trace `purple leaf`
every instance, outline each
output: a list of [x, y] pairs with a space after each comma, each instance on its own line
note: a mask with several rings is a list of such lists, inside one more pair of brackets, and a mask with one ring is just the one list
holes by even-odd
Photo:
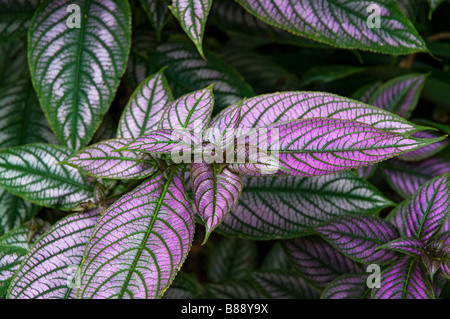
[[277, 176], [279, 177], [247, 177], [243, 179], [244, 189], [236, 207], [229, 213], [218, 228], [221, 233], [236, 236], [243, 236], [254, 239], [292, 238], [307, 234], [311, 229], [337, 217], [345, 215], [353, 215], [370, 214], [378, 212], [384, 207], [394, 205], [388, 200], [376, 189], [368, 183], [360, 179], [356, 174], [349, 172], [344, 172], [337, 174], [306, 178]]
[[426, 244], [422, 240], [415, 238], [403, 237], [398, 239], [397, 239], [383, 245], [379, 247], [381, 248], [396, 251], [405, 254], [409, 255], [413, 257], [420, 257], [426, 250]]
[[418, 103], [419, 97], [425, 83], [426, 75], [409, 74], [403, 76], [397, 77], [385, 83], [374, 92], [367, 103], [389, 111], [405, 118], [409, 118], [412, 112]]
[[378, 247], [399, 237], [398, 232], [395, 227], [381, 219], [368, 216], [346, 216], [326, 224], [316, 229], [328, 242], [345, 255], [361, 263], [376, 263], [378, 264], [391, 262], [397, 258], [397, 253], [384, 249], [377, 249]]
[[283, 243], [287, 252], [294, 264], [297, 270], [299, 271], [303, 278], [318, 288], [324, 288], [332, 281], [341, 275], [349, 273], [362, 272], [362, 266], [343, 255], [322, 239], [318, 237], [312, 236], [293, 239]]
[[320, 299], [363, 299], [368, 297], [369, 289], [367, 283], [368, 274], [347, 274], [338, 277], [327, 285], [323, 291]]
[[[397, 158], [406, 161], [417, 161], [425, 159], [430, 157], [436, 154], [446, 147], [449, 143], [449, 139], [447, 138], [440, 141], [433, 143], [412, 151], [404, 153], [399, 155]], [[418, 131], [420, 132], [415, 132], [410, 135], [416, 138], [427, 139], [433, 139], [442, 136], [438, 133], [430, 131]]]
[[66, 159], [67, 164], [77, 168], [81, 170], [85, 173], [93, 176], [111, 179], [119, 179], [142, 178], [148, 176], [156, 171], [156, 167], [154, 162], [148, 155], [140, 153], [136, 151], [131, 151], [125, 150], [117, 152], [117, 150], [122, 148], [130, 142], [130, 139], [113, 139], [104, 141], [91, 145], [84, 149], [77, 152]]
[[131, 96], [128, 103], [123, 112], [119, 122], [117, 136], [119, 138], [136, 138], [157, 129], [162, 116], [167, 106], [173, 99], [162, 69], [158, 72], [145, 79], [135, 90]]
[[212, 85], [205, 88], [185, 95], [179, 98], [167, 107], [162, 117], [158, 128], [163, 129], [189, 129], [196, 132], [198, 131], [202, 132], [206, 128], [210, 118], [214, 103], [214, 99], [212, 89]]
[[434, 177], [450, 172], [450, 162], [448, 159], [439, 157], [433, 157], [417, 162], [405, 162], [394, 159], [384, 162], [380, 168], [387, 180], [387, 181], [396, 192], [403, 197], [406, 198], [413, 195], [419, 188], [422, 185]]
[[435, 238], [435, 242], [439, 244], [442, 247], [441, 256], [438, 256], [442, 259], [441, 272], [442, 274], [447, 280], [450, 279], [450, 231], [445, 231], [440, 234]]
[[408, 257], [398, 261], [381, 272], [380, 283], [380, 288], [375, 287], [372, 291], [372, 299], [434, 299], [435, 297], [431, 285], [419, 263]]
[[407, 199], [398, 205], [396, 209], [392, 212], [392, 218], [398, 220], [402, 215], [402, 230], [406, 237], [414, 237], [422, 240], [426, 242], [436, 234], [447, 219], [450, 212], [450, 197], [449, 174], [444, 175], [433, 179], [421, 186], [417, 192], [411, 198]]
[[64, 218], [59, 221], [48, 230], [31, 249], [25, 258], [17, 274], [14, 278], [9, 293], [9, 298], [15, 299], [44, 298], [42, 299], [63, 298], [74, 299], [76, 294], [76, 287], [72, 281], [75, 278], [75, 285], [79, 279], [79, 267], [81, 263], [85, 246], [89, 239], [93, 231], [95, 225], [99, 217], [97, 210], [93, 210], [78, 214], [74, 214]]
[[217, 115], [218, 117], [227, 116], [227, 112], [233, 112], [236, 108], [241, 107], [241, 115], [240, 126], [247, 128], [255, 128], [267, 126], [279, 122], [291, 121], [291, 120], [324, 117], [336, 119], [351, 120], [365, 123], [381, 130], [392, 132], [403, 133], [416, 131], [421, 128], [398, 116], [379, 108], [350, 99], [329, 93], [292, 91], [294, 92], [288, 92], [260, 95], [256, 97], [250, 98], [241, 103], [231, 106]]
[[143, 183], [117, 201], [102, 215], [92, 236], [86, 247], [82, 267], [81, 287], [76, 295], [81, 298], [135, 298], [139, 299], [160, 298], [171, 283], [182, 264], [191, 246], [194, 230], [194, 222], [188, 199], [184, 191], [179, 172], [172, 168], [167, 177], [162, 174], [157, 175]]
[[220, 171], [217, 164], [208, 165], [204, 163], [192, 163], [190, 179], [191, 178], [194, 200], [198, 213], [204, 221], [206, 229], [206, 234], [203, 242], [204, 244], [212, 231], [217, 227], [236, 204], [241, 194], [243, 186], [240, 176], [232, 172], [226, 167]]
[[222, 116], [217, 116], [213, 117], [210, 123], [208, 128], [203, 133], [203, 139], [209, 142], [220, 146], [225, 149], [232, 143], [234, 143], [234, 140], [239, 128], [240, 117], [241, 111], [241, 106], [245, 99], [237, 107]]
[[239, 136], [238, 140], [248, 138], [248, 143], [256, 148], [270, 152], [274, 156], [279, 155], [280, 165], [288, 171], [283, 174], [305, 176], [313, 176], [336, 173], [343, 170], [355, 168], [385, 160], [391, 157], [426, 145], [432, 141], [438, 141], [439, 139], [425, 141], [396, 133], [389, 133], [360, 122], [326, 118], [314, 118], [305, 120], [296, 120], [272, 125], [258, 129], [246, 135]]
[[[411, 23], [404, 15], [394, 1], [379, 0], [375, 3], [367, 0], [353, 1], [316, 1], [310, 0], [288, 1], [262, 0], [237, 0], [247, 11], [268, 24], [284, 29], [297, 35], [342, 48], [368, 50], [375, 52], [393, 54], [404, 54], [421, 51], [427, 51], [425, 43]], [[379, 17], [382, 22], [382, 27], [370, 27], [372, 11], [371, 5], [377, 4]]]
[[183, 29], [195, 44], [201, 56], [205, 59], [202, 48], [203, 35], [206, 22], [211, 6], [213, 0], [172, 0], [172, 6], [169, 7], [174, 15], [178, 20], [180, 24]]

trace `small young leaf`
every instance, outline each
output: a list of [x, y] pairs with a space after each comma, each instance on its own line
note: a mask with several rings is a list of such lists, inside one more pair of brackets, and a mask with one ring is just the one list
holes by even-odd
[[204, 31], [207, 18], [212, 4], [212, 0], [173, 0], [170, 8], [175, 17], [177, 18], [181, 26], [197, 47], [199, 54], [204, 58], [202, 46]]
[[220, 172], [218, 172], [218, 165], [213, 163], [211, 166], [205, 163], [193, 163], [191, 166], [191, 173], [190, 175], [194, 197], [194, 202], [198, 212], [205, 224], [206, 232], [204, 243], [212, 232], [223, 220], [236, 204], [241, 194], [243, 187], [242, 180], [240, 176], [232, 172], [226, 167]]
[[47, 299], [51, 298], [68, 299], [74, 299], [76, 294], [76, 290], [80, 275], [79, 270], [85, 247], [93, 231], [95, 225], [100, 215], [96, 209], [82, 213], [70, 215], [60, 220], [48, 230], [32, 248], [27, 255], [12, 282], [9, 294], [9, 298], [14, 299]]
[[343, 274], [363, 272], [361, 265], [353, 261], [335, 249], [325, 241], [319, 237], [313, 236], [309, 237], [297, 238], [283, 243], [287, 252], [294, 264], [296, 268], [301, 274], [303, 278], [318, 288], [323, 289], [332, 281]]
[[[56, 1], [46, 1], [36, 12], [30, 26], [28, 36], [28, 54], [32, 80], [39, 97], [40, 104], [60, 142], [72, 149], [78, 149], [84, 146], [90, 141], [111, 103], [122, 76], [125, 71], [131, 43], [131, 14], [128, 2], [120, 0], [85, 0], [76, 2], [80, 8], [78, 21], [80, 26], [76, 26], [77, 19], [66, 12], [72, 0], [58, 0]], [[75, 26], [69, 27], [71, 18]]]
[[401, 238], [397, 239], [383, 245], [379, 246], [379, 248], [391, 250], [399, 252], [414, 257], [419, 257], [426, 251], [426, 247], [425, 243], [421, 240], [416, 238], [406, 237]]
[[39, 205], [57, 208], [63, 210], [70, 210], [80, 202], [91, 200], [93, 195], [93, 185], [74, 168], [64, 165], [57, 165], [71, 154], [71, 150], [65, 147], [47, 144], [27, 144], [27, 145], [9, 148], [0, 152], [0, 185], [13, 194], [23, 198]]
[[367, 286], [367, 282], [368, 274], [346, 274], [341, 276], [340, 276], [328, 284], [322, 292], [320, 299], [364, 299], [370, 297], [370, 290]]
[[380, 283], [380, 287], [373, 288], [371, 297], [374, 299], [434, 299], [435, 297], [431, 285], [419, 263], [407, 257], [398, 261], [381, 272]]
[[193, 217], [187, 197], [184, 191], [179, 172], [172, 168], [166, 179], [163, 174], [156, 175], [116, 201], [101, 217], [88, 244], [83, 258], [82, 269], [81, 287], [76, 295], [81, 298], [136, 298], [141, 299], [160, 298], [171, 283], [182, 264], [190, 248], [193, 239], [194, 225]]
[[131, 96], [127, 105], [121, 116], [118, 127], [117, 138], [135, 138], [144, 135], [157, 128], [165, 109], [173, 99], [162, 69], [160, 71], [146, 78], [135, 90]]
[[351, 172], [345, 172], [338, 174], [307, 178], [293, 177], [248, 177], [243, 179], [244, 185], [243, 191], [237, 205], [226, 217], [217, 230], [225, 234], [243, 236], [255, 239], [291, 238], [307, 234], [311, 229], [338, 216], [349, 215], [371, 214], [379, 211], [383, 208], [392, 205], [381, 193], [368, 183]]
[[374, 263], [378, 264], [391, 262], [396, 260], [397, 255], [392, 251], [383, 249], [377, 250], [378, 247], [400, 237], [395, 227], [381, 219], [367, 216], [348, 216], [330, 222], [316, 229], [328, 242], [345, 255], [361, 263]]
[[[369, 50], [374, 52], [399, 55], [423, 51], [427, 51], [425, 43], [411, 23], [404, 15], [394, 1], [380, 0], [375, 3], [371, 1], [365, 1], [350, 2], [341, 0], [337, 1], [324, 0], [318, 3], [312, 0], [308, 0], [292, 2], [279, 2], [272, 0], [267, 1], [257, 0], [236, 0], [240, 4], [252, 14], [267, 23], [291, 32], [297, 35], [305, 37], [324, 43], [348, 49], [354, 49]], [[373, 22], [373, 12], [378, 13], [381, 27], [370, 27], [369, 22]], [[374, 4], [378, 5], [375, 9], [370, 6]]]
[[206, 128], [209, 122], [214, 103], [214, 99], [212, 89], [212, 84], [206, 88], [184, 95], [168, 105], [160, 121], [158, 128], [163, 129], [191, 129], [189, 130], [199, 129], [200, 132]]
[[143, 178], [148, 176], [157, 170], [156, 165], [152, 159], [148, 155], [133, 151], [124, 150], [116, 152], [120, 149], [127, 145], [132, 140], [128, 139], [111, 139], [91, 145], [73, 154], [64, 161], [67, 164], [81, 170], [84, 173], [92, 176], [111, 179], [122, 179]]

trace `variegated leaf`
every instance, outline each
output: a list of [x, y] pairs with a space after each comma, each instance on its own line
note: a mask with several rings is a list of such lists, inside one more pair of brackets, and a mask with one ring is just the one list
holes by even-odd
[[341, 171], [379, 162], [407, 151], [411, 151], [434, 142], [442, 141], [442, 138], [421, 140], [407, 135], [387, 132], [377, 129], [370, 125], [354, 121], [325, 118], [314, 118], [310, 119], [297, 120], [270, 125], [237, 138], [248, 138], [248, 143], [275, 156], [279, 156], [280, 166], [288, 171], [279, 173], [303, 176], [314, 176], [335, 173]]
[[212, 0], [173, 0], [171, 6], [169, 7], [174, 15], [178, 20], [183, 29], [196, 46], [200, 55], [205, 59], [203, 52], [202, 45], [205, 26], [212, 2]]
[[395, 252], [384, 249], [377, 249], [382, 245], [398, 238], [399, 236], [397, 229], [390, 224], [379, 218], [366, 216], [351, 216], [339, 218], [315, 229], [328, 241], [328, 242], [345, 255], [361, 263], [365, 263], [369, 264], [374, 263], [378, 264], [389, 263], [396, 260], [397, 256]]
[[[392, 54], [406, 54], [416, 52], [427, 51], [425, 43], [411, 23], [404, 15], [394, 1], [380, 0], [375, 3], [367, 0], [361, 1], [348, 1], [340, 0], [336, 1], [324, 0], [319, 1], [307, 0], [300, 0], [285, 2], [279, 2], [272, 0], [236, 0], [240, 4], [252, 14], [267, 23], [291, 32], [297, 35], [305, 37], [324, 43], [348, 49], [354, 49], [369, 50], [374, 52]], [[378, 15], [380, 27], [369, 27], [373, 24], [377, 25], [377, 20], [374, 16]]]
[[183, 129], [198, 130], [201, 132], [206, 129], [210, 119], [214, 103], [214, 99], [212, 89], [212, 85], [211, 85], [203, 89], [184, 95], [168, 105], [162, 117], [158, 128], [163, 129]]
[[307, 234], [315, 227], [338, 216], [367, 214], [376, 213], [384, 207], [394, 205], [371, 185], [354, 174], [349, 172], [308, 178], [292, 177], [248, 177], [243, 179], [244, 189], [236, 207], [228, 214], [217, 230], [224, 234], [248, 237], [254, 239], [291, 238]]
[[4, 0], [0, 2], [0, 42], [10, 41], [21, 36], [26, 34], [27, 31], [34, 13], [38, 7], [43, 1], [41, 0]]
[[398, 261], [381, 272], [380, 283], [380, 288], [375, 287], [372, 291], [371, 299], [434, 299], [435, 297], [431, 286], [420, 264], [413, 259], [407, 257]]
[[384, 162], [380, 168], [387, 181], [390, 185], [398, 194], [404, 198], [412, 196], [420, 187], [422, 185], [433, 178], [441, 175], [450, 172], [450, 161], [443, 157], [434, 156], [418, 162], [407, 162], [394, 159]]
[[406, 237], [401, 238], [397, 239], [383, 245], [379, 246], [379, 248], [392, 250], [414, 257], [420, 257], [426, 250], [426, 243], [421, 240], [416, 238]]
[[39, 97], [40, 104], [58, 138], [62, 144], [74, 149], [78, 149], [86, 145], [91, 139], [109, 107], [126, 67], [131, 43], [131, 16], [128, 2], [119, 0], [78, 0], [79, 12], [75, 9], [68, 10], [73, 1], [69, 0], [48, 1], [38, 9], [31, 23], [29, 31], [28, 53], [32, 80]]
[[371, 96], [367, 103], [384, 109], [405, 118], [409, 118], [412, 112], [416, 107], [422, 90], [424, 86], [427, 75], [419, 74], [410, 74], [398, 77], [397, 77], [380, 86]]
[[76, 289], [79, 284], [80, 274], [80, 267], [85, 247], [93, 231], [95, 225], [100, 215], [96, 209], [82, 213], [70, 215], [60, 220], [47, 231], [32, 248], [25, 257], [23, 262], [12, 282], [8, 297], [12, 299], [74, 299], [76, 296]]
[[299, 271], [303, 278], [318, 288], [323, 289], [332, 281], [344, 274], [362, 272], [362, 266], [342, 254], [321, 238], [314, 236], [298, 238], [283, 242], [287, 252], [294, 264], [297, 270]]
[[135, 298], [139, 299], [160, 298], [168, 287], [183, 263], [192, 243], [194, 228], [194, 221], [187, 197], [184, 191], [179, 172], [172, 168], [166, 179], [162, 173], [155, 176], [122, 197], [112, 205], [108, 209], [101, 217], [87, 246], [83, 260], [82, 269], [81, 287], [78, 291], [78, 298]]
[[157, 129], [159, 123], [166, 108], [173, 100], [172, 96], [163, 72], [165, 70], [160, 71], [146, 78], [135, 90], [131, 96], [127, 105], [121, 116], [118, 127], [117, 138], [136, 138], [146, 134], [153, 130]]
[[25, 222], [31, 219], [38, 211], [38, 207], [34, 205], [30, 202], [12, 194], [7, 191], [3, 189], [0, 189], [0, 236], [6, 233], [14, 228], [19, 226]]
[[211, 233], [224, 219], [236, 204], [242, 192], [243, 186], [241, 177], [237, 174], [232, 172], [226, 167], [220, 171], [220, 166], [213, 163], [211, 166], [205, 163], [193, 163], [191, 166], [191, 172], [190, 177], [192, 185], [194, 200], [198, 213], [201, 217], [205, 224], [206, 234], [203, 242], [204, 244]]
[[[399, 155], [397, 158], [406, 161], [417, 161], [425, 159], [430, 157], [438, 153], [446, 147], [449, 143], [449, 139], [447, 138], [442, 140], [425, 146], [410, 152], [407, 152]], [[416, 138], [427, 139], [433, 139], [441, 136], [439, 133], [431, 131], [418, 131], [420, 132], [415, 132], [410, 135]]]
[[63, 162], [82, 171], [84, 173], [92, 176], [110, 179], [124, 179], [143, 178], [149, 176], [157, 170], [156, 164], [149, 155], [127, 150], [117, 151], [132, 141], [129, 139], [113, 139], [100, 142], [89, 146], [71, 155], [67, 158]]
[[72, 151], [65, 147], [47, 144], [28, 144], [21, 146], [15, 147], [0, 151], [0, 185], [13, 194], [40, 205], [57, 208], [63, 210], [70, 210], [79, 203], [86, 201], [91, 200], [93, 195], [93, 186], [77, 169], [64, 165], [57, 165], [70, 155]]
[[340, 276], [328, 284], [322, 292], [321, 299], [364, 299], [369, 297], [370, 290], [367, 285], [368, 274], [346, 274], [341, 276]]

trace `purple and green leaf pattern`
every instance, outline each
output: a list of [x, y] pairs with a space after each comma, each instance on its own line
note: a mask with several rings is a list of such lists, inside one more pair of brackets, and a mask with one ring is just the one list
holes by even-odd
[[206, 230], [206, 234], [203, 242], [204, 244], [211, 233], [223, 220], [236, 204], [242, 192], [243, 184], [241, 177], [237, 174], [232, 172], [226, 167], [220, 171], [217, 164], [209, 165], [205, 163], [193, 163], [191, 166], [191, 172], [190, 176], [194, 197], [194, 202], [197, 208], [197, 212], [201, 217], [204, 222]]
[[301, 236], [309, 233], [312, 228], [339, 216], [350, 215], [371, 214], [379, 212], [382, 208], [394, 205], [377, 190], [367, 182], [359, 178], [356, 174], [349, 172], [344, 172], [338, 174], [304, 178], [290, 176], [266, 177], [247, 177], [243, 178], [244, 187], [240, 198], [236, 206], [227, 216], [217, 229], [220, 233], [254, 239], [289, 238]]
[[396, 260], [397, 256], [395, 252], [384, 249], [376, 249], [380, 246], [400, 237], [395, 227], [381, 219], [369, 216], [346, 216], [330, 222], [316, 229], [331, 245], [348, 257], [362, 263], [374, 263], [378, 264], [389, 263]]
[[407, 54], [417, 52], [427, 51], [426, 45], [412, 24], [405, 16], [394, 1], [380, 0], [376, 2], [379, 8], [381, 28], [370, 28], [367, 22], [374, 10], [369, 7], [375, 2], [366, 0], [360, 1], [348, 1], [340, 0], [336, 1], [324, 0], [319, 1], [307, 0], [280, 2], [273, 0], [237, 0], [246, 10], [266, 23], [288, 31], [300, 36], [312, 39], [316, 41], [347, 49], [357, 49], [390, 54]]
[[70, 210], [78, 204], [92, 199], [93, 193], [93, 185], [76, 169], [66, 165], [57, 165], [66, 158], [71, 155], [72, 151], [65, 147], [54, 145], [37, 143], [9, 148], [0, 152], [0, 186], [4, 188], [11, 193], [39, 205], [56, 208], [63, 210]]
[[323, 290], [320, 299], [364, 299], [369, 297], [370, 290], [367, 286], [367, 282], [368, 274], [347, 274], [340, 276], [328, 284]]
[[25, 257], [23, 262], [12, 282], [8, 296], [11, 299], [76, 299], [76, 289], [79, 282], [80, 271], [79, 269], [82, 259], [85, 247], [92, 233], [100, 215], [96, 209], [77, 214], [72, 214], [60, 220], [54, 225], [38, 240]]
[[236, 108], [241, 108], [241, 114], [240, 125], [244, 127], [253, 128], [264, 127], [279, 122], [284, 122], [299, 119], [324, 118], [347, 120], [361, 122], [372, 126], [378, 129], [394, 133], [407, 133], [417, 131], [423, 128], [413, 124], [404, 119], [385, 110], [351, 99], [328, 93], [318, 92], [292, 91], [288, 92], [265, 94], [246, 99], [244, 102], [228, 107], [216, 116], [227, 116], [227, 112], [231, 112]]
[[435, 297], [431, 284], [430, 284], [426, 275], [420, 264], [413, 259], [406, 257], [393, 264], [381, 272], [380, 283], [380, 288], [373, 288], [371, 296], [372, 299], [434, 299]]
[[267, 298], [272, 299], [317, 299], [320, 295], [320, 291], [307, 282], [295, 271], [277, 270], [260, 270], [252, 273], [252, 278]]
[[5, 0], [0, 2], [0, 42], [10, 41], [23, 35], [27, 32], [29, 26], [34, 13], [38, 7], [43, 1], [41, 0]]
[[426, 81], [427, 75], [421, 74], [410, 74], [398, 77], [397, 77], [380, 86], [371, 96], [367, 103], [394, 113], [404, 118], [409, 118], [412, 112], [416, 107], [421, 93]]
[[441, 227], [446, 221], [450, 213], [450, 187], [448, 173], [432, 179], [420, 187], [416, 194], [399, 204], [395, 210], [390, 214], [392, 219], [399, 221], [401, 215], [402, 225], [401, 229], [406, 237], [411, 237], [420, 239], [426, 242], [438, 233]]
[[211, 115], [214, 103], [214, 98], [212, 90], [212, 85], [211, 85], [203, 89], [184, 95], [168, 105], [160, 121], [158, 128], [163, 129], [181, 129], [200, 130], [201, 133], [205, 129], [210, 120]]
[[119, 122], [117, 134], [117, 138], [136, 138], [146, 134], [158, 128], [158, 125], [167, 106], [172, 102], [173, 99], [162, 69], [160, 71], [146, 78], [135, 90], [131, 96], [128, 103], [123, 112]]
[[80, 288], [77, 293], [78, 298], [132, 298], [139, 299], [160, 298], [171, 283], [182, 264], [190, 248], [193, 239], [194, 225], [193, 217], [189, 203], [183, 187], [179, 172], [172, 168], [167, 177], [162, 174], [157, 175], [146, 181], [111, 205], [106, 212], [102, 215], [86, 248], [81, 270], [82, 275]]
[[286, 251], [290, 258], [293, 262], [297, 271], [299, 271], [302, 277], [316, 287], [322, 290], [331, 282], [343, 274], [354, 273], [359, 273], [363, 271], [362, 266], [339, 252], [320, 237], [312, 236], [297, 238], [283, 242]]
[[131, 14], [128, 2], [119, 0], [83, 0], [77, 2], [81, 10], [80, 28], [69, 28], [67, 21], [68, 17], [67, 8], [73, 2], [69, 0], [48, 1], [37, 10], [29, 29], [28, 56], [33, 84], [37, 92], [41, 106], [53, 130], [62, 144], [74, 149], [78, 149], [86, 145], [91, 139], [109, 107], [126, 67], [131, 43]]
[[[445, 148], [449, 143], [449, 139], [445, 137], [445, 139], [425, 146], [410, 152], [407, 152], [399, 155], [397, 158], [406, 161], [417, 161], [426, 159], [431, 157], [435, 155]], [[430, 131], [417, 131], [419, 132], [414, 132], [410, 135], [416, 138], [427, 139], [434, 139], [442, 135], [436, 132]]]
[[285, 168], [290, 175], [307, 176], [314, 176], [334, 173], [382, 161], [399, 154], [416, 149], [443, 138], [423, 140], [396, 133], [386, 132], [360, 122], [326, 118], [311, 118], [313, 119], [296, 120], [280, 123], [257, 129], [255, 132], [248, 134], [249, 143], [261, 149], [279, 154], [280, 165]]
[[407, 237], [403, 237], [380, 246], [379, 248], [386, 249], [399, 252], [414, 257], [420, 257], [426, 250], [426, 243], [418, 238]]
[[71, 166], [80, 170], [85, 174], [97, 177], [111, 179], [124, 179], [143, 178], [149, 176], [157, 170], [154, 160], [146, 154], [130, 150], [125, 150], [117, 151], [132, 141], [129, 139], [111, 139], [91, 145], [73, 154], [69, 157], [65, 159], [63, 163]]
[[196, 46], [200, 55], [205, 58], [202, 47], [203, 38], [205, 26], [212, 2], [212, 0], [173, 0], [170, 9], [179, 22], [183, 29]]
[[390, 185], [398, 194], [404, 198], [407, 198], [411, 196], [425, 183], [435, 177], [440, 176], [450, 171], [450, 161], [444, 157], [434, 156], [423, 160], [415, 162], [411, 162], [401, 161], [397, 159], [392, 159], [386, 162], [383, 162], [380, 168], [387, 181]]

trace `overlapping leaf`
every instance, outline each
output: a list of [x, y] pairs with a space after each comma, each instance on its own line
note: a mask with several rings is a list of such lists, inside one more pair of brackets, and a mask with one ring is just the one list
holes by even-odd
[[170, 8], [175, 17], [177, 18], [181, 26], [197, 47], [199, 54], [204, 58], [202, 46], [204, 32], [205, 26], [212, 2], [212, 0], [174, 0]]
[[374, 288], [371, 295], [372, 299], [434, 299], [435, 297], [431, 286], [420, 264], [413, 259], [405, 258], [400, 260], [381, 272], [380, 283], [380, 288]]
[[416, 107], [427, 76], [422, 74], [410, 74], [398, 77], [397, 77], [387, 82], [381, 86], [373, 93], [367, 103], [399, 115], [405, 118], [409, 118], [412, 112]]
[[404, 198], [411, 196], [424, 184], [431, 179], [446, 173], [450, 171], [450, 161], [443, 157], [435, 156], [416, 162], [406, 162], [393, 159], [383, 163], [381, 169], [387, 181], [396, 192]]
[[292, 177], [250, 177], [244, 178], [244, 188], [238, 204], [226, 217], [217, 230], [226, 234], [243, 236], [258, 239], [290, 238], [300, 236], [309, 232], [311, 228], [339, 216], [348, 215], [358, 215], [362, 212], [369, 214], [375, 213], [392, 204], [380, 192], [351, 172], [338, 173], [340, 174], [306, 178]]
[[362, 266], [342, 254], [322, 239], [314, 236], [290, 240], [283, 243], [287, 252], [294, 264], [296, 268], [301, 274], [303, 278], [315, 286], [321, 289], [325, 288], [331, 281], [344, 274], [362, 272]]
[[184, 191], [180, 175], [172, 169], [168, 175], [167, 179], [161, 174], [154, 176], [115, 202], [101, 217], [87, 246], [83, 260], [82, 269], [81, 287], [78, 292], [78, 298], [160, 298], [171, 283], [182, 264], [190, 248], [193, 237], [194, 223], [188, 200]]
[[367, 274], [346, 274], [337, 278], [328, 284], [322, 292], [321, 299], [363, 299], [368, 297], [370, 290], [367, 286]]
[[[376, 8], [371, 7], [374, 1], [335, 1], [323, 0], [319, 1], [307, 0], [302, 0], [290, 2], [279, 2], [272, 0], [265, 1], [257, 0], [236, 0], [247, 10], [258, 18], [267, 23], [301, 36], [332, 45], [349, 49], [358, 49], [390, 54], [405, 54], [427, 50], [423, 40], [408, 19], [404, 15], [394, 1], [382, 0], [375, 2]], [[374, 12], [379, 14], [381, 28], [369, 27], [369, 22], [373, 22], [373, 16], [371, 16]]]
[[395, 227], [381, 219], [375, 217], [363, 216], [352, 216], [350, 217], [344, 217], [328, 223], [316, 229], [328, 242], [341, 252], [350, 258], [362, 263], [375, 263], [379, 264], [393, 262], [397, 257], [394, 252], [384, 249], [376, 249], [380, 246], [400, 237]]
[[111, 139], [91, 145], [73, 154], [62, 162], [83, 171], [81, 172], [97, 177], [112, 179], [119, 179], [142, 178], [146, 177], [153, 173], [157, 170], [155, 162], [147, 154], [143, 154], [138, 152], [125, 150], [121, 151], [116, 151], [127, 145], [132, 140], [128, 139]]
[[20, 225], [26, 221], [30, 219], [37, 213], [38, 207], [32, 204], [32, 203], [10, 193], [4, 189], [0, 189], [0, 236]]
[[144, 10], [148, 16], [151, 23], [159, 39], [161, 37], [161, 33], [163, 28], [167, 22], [169, 13], [168, 4], [166, 0], [139, 0]]
[[44, 1], [40, 0], [5, 0], [0, 2], [0, 42], [10, 41], [27, 33], [27, 31], [34, 13], [39, 5]]
[[[38, 9], [30, 26], [28, 48], [30, 69], [34, 87], [38, 94], [40, 103], [52, 127], [61, 143], [73, 149], [79, 149], [89, 142], [109, 107], [126, 66], [131, 43], [131, 16], [128, 2], [116, 0], [85, 0], [77, 2], [81, 12], [74, 12], [70, 18], [66, 10], [73, 1], [67, 0], [57, 1], [48, 1]], [[68, 19], [76, 23], [78, 18], [79, 26], [69, 27]]]
[[387, 249], [395, 251], [415, 257], [420, 257], [426, 250], [426, 244], [422, 240], [415, 238], [408, 237], [406, 238], [402, 237], [402, 238], [397, 239], [383, 245], [379, 248]]
[[198, 212], [205, 224], [206, 232], [204, 243], [211, 233], [224, 219], [236, 204], [242, 192], [243, 185], [241, 177], [237, 174], [225, 167], [220, 172], [218, 165], [214, 164], [211, 166], [205, 163], [192, 163], [190, 178], [192, 183], [192, 187], [194, 195], [194, 202]]
[[66, 210], [70, 210], [75, 206], [81, 202], [87, 201], [92, 199], [93, 191], [93, 185], [74, 168], [64, 165], [57, 165], [71, 154], [71, 150], [61, 146], [46, 144], [27, 144], [27, 145], [9, 148], [0, 152], [0, 186], [13, 194], [40, 205]]
[[123, 112], [119, 122], [117, 136], [119, 138], [136, 138], [145, 134], [157, 128], [165, 109], [173, 99], [162, 69], [160, 71], [148, 77], [136, 88]]
[[48, 230], [32, 248], [25, 257], [23, 262], [12, 282], [9, 294], [9, 298], [14, 299], [74, 299], [76, 296], [76, 289], [79, 284], [79, 269], [86, 244], [92, 234], [95, 225], [100, 215], [96, 209], [82, 213], [70, 215], [60, 220]]
[[[407, 152], [399, 155], [398, 158], [404, 161], [417, 161], [421, 160], [426, 159], [438, 153], [446, 147], [449, 143], [449, 139], [447, 138], [440, 141], [430, 144], [410, 152]], [[424, 139], [432, 139], [436, 138], [441, 135], [437, 132], [429, 131], [418, 131], [420, 132], [415, 132], [411, 134], [414, 137]]]
[[9, 85], [25, 76], [28, 76], [29, 74], [27, 59], [27, 53], [24, 45], [20, 40], [13, 41], [4, 43], [0, 43], [0, 87], [2, 86]]
[[419, 188], [415, 195], [399, 204], [395, 210], [391, 214], [390, 218], [397, 221], [402, 220], [401, 228], [405, 236], [420, 239], [426, 242], [436, 234], [447, 219], [450, 213], [450, 194], [449, 177], [446, 173], [445, 175], [430, 180]]
[[326, 118], [313, 118], [311, 119], [299, 120], [280, 123], [257, 129], [256, 131], [248, 134], [249, 144], [254, 145], [259, 149], [278, 155], [281, 166], [286, 170], [285, 174], [304, 176], [314, 176], [334, 173], [344, 170], [351, 169], [385, 160], [393, 156], [416, 149], [443, 138], [422, 140], [410, 136], [387, 132], [377, 129], [372, 126], [358, 122]]

